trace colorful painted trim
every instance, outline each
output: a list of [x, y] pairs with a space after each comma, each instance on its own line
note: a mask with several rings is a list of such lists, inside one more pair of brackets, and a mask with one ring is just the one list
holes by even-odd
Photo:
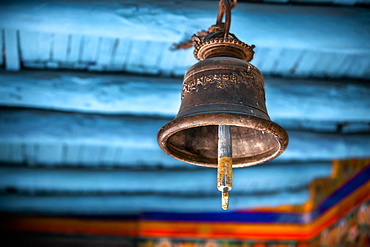
[[[271, 241], [290, 241], [303, 246], [314, 241], [321, 241], [321, 234], [335, 225], [352, 212], [362, 207], [368, 207], [370, 200], [370, 159], [364, 160], [336, 161], [333, 166], [334, 170], [332, 178], [314, 180], [311, 186], [311, 200], [304, 205], [298, 206], [286, 206], [275, 208], [265, 208], [226, 213], [183, 214], [175, 213], [144, 213], [139, 218], [125, 217], [77, 217], [73, 218], [67, 217], [16, 216], [2, 217], [3, 224], [7, 229], [27, 231], [102, 235], [123, 236], [139, 239], [161, 239], [165, 238], [174, 240], [189, 239], [203, 239], [243, 241], [251, 240], [256, 241], [261, 241], [261, 244]], [[254, 242], [253, 246], [258, 243]]]

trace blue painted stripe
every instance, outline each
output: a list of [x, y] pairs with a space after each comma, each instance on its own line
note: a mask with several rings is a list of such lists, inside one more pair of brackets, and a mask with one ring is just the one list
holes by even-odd
[[348, 181], [340, 188], [331, 195], [320, 204], [314, 209], [311, 215], [312, 219], [316, 219], [317, 218], [328, 210], [334, 206], [346, 197], [353, 193], [354, 191], [366, 183], [370, 178], [370, 166], [367, 166], [366, 168], [354, 177]]
[[191, 222], [239, 222], [262, 223], [273, 223], [277, 222], [282, 223], [303, 223], [301, 214], [286, 213], [282, 214], [281, 213], [261, 212], [249, 212], [245, 213], [235, 212], [231, 212], [229, 213], [144, 213], [141, 219], [147, 220], [160, 221], [168, 221]]

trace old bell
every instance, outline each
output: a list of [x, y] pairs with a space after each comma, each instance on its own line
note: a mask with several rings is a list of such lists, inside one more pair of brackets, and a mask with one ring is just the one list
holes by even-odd
[[[284, 129], [270, 120], [265, 104], [264, 80], [262, 74], [256, 67], [249, 63], [254, 56], [253, 46], [249, 46], [238, 40], [232, 33], [225, 33], [225, 29], [219, 26], [214, 27], [204, 36], [193, 36], [194, 52], [195, 57], [200, 61], [191, 67], [184, 76], [180, 109], [175, 119], [165, 125], [159, 130], [158, 137], [159, 146], [169, 155], [182, 161], [196, 165], [224, 169], [219, 172], [218, 188], [223, 192], [231, 190], [231, 168], [244, 167], [259, 164], [270, 160], [278, 156], [286, 149], [288, 142], [288, 136]], [[225, 168], [225, 164], [220, 164], [223, 157], [230, 157], [229, 168]], [[220, 127], [227, 127], [226, 130]]]

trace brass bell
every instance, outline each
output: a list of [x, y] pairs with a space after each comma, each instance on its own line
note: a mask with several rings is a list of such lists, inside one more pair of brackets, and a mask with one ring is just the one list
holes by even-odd
[[165, 152], [171, 156], [191, 164], [210, 167], [217, 167], [218, 148], [217, 143], [217, 133], [219, 125], [231, 125], [233, 158], [233, 167], [244, 167], [265, 162], [274, 158], [283, 152], [287, 146], [288, 136], [284, 129], [270, 120], [265, 104], [264, 81], [261, 73], [256, 67], [237, 57], [209, 57], [194, 65], [186, 72], [183, 83], [182, 98], [180, 109], [175, 119], [162, 127], [158, 134], [158, 143]]
[[[158, 142], [163, 151], [169, 155], [179, 160], [196, 165], [208, 167], [220, 168], [220, 159], [222, 159], [222, 146], [225, 140], [228, 144], [230, 149], [225, 157], [230, 156], [229, 168], [219, 174], [218, 188], [224, 192], [231, 189], [231, 168], [244, 167], [259, 164], [270, 160], [278, 156], [286, 149], [288, 142], [288, 135], [284, 129], [270, 120], [265, 103], [264, 80], [262, 74], [256, 67], [249, 63], [254, 56], [253, 46], [249, 46], [239, 40], [231, 33], [226, 34], [223, 28], [215, 28], [204, 37], [193, 36], [194, 52], [195, 57], [200, 61], [191, 67], [184, 76], [180, 109], [175, 119], [162, 127], [158, 134]], [[224, 181], [224, 186], [219, 185], [228, 174], [230, 186]], [[225, 131], [221, 126], [229, 127]]]

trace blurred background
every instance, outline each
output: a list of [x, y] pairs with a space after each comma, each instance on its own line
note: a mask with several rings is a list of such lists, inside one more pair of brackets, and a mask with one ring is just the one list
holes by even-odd
[[[193, 56], [193, 48], [185, 50], [170, 50], [173, 44], [188, 40], [194, 34], [215, 24], [219, 1], [159, 1], [67, 0], [51, 1], [1, 0], [0, 5], [0, 146], [0, 210], [5, 217], [24, 215], [63, 217], [102, 217], [103, 221], [114, 218], [135, 222], [140, 215], [150, 212], [162, 213], [191, 214], [196, 218], [204, 213], [221, 215], [220, 194], [216, 187], [216, 170], [183, 163], [166, 155], [157, 145], [156, 135], [161, 126], [173, 119], [179, 109], [182, 78], [187, 69], [197, 61]], [[313, 180], [332, 176], [332, 160], [362, 159], [370, 156], [370, 13], [368, 0], [272, 0], [240, 1], [232, 12], [231, 32], [247, 44], [256, 46], [252, 63], [264, 74], [267, 106], [271, 119], [287, 130], [290, 140], [287, 150], [277, 159], [255, 167], [236, 169], [234, 173], [234, 184], [230, 200], [230, 212], [285, 205], [302, 205], [310, 199], [309, 186]], [[109, 244], [100, 239], [104, 246], [117, 246]], [[167, 246], [172, 244], [168, 242], [159, 242]]]

